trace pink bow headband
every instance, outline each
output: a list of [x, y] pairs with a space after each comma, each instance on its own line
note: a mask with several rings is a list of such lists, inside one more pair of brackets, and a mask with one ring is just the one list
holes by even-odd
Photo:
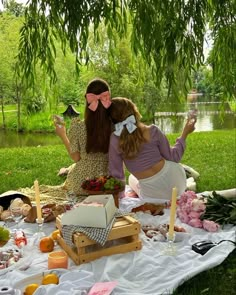
[[103, 106], [107, 109], [111, 104], [110, 94], [108, 90], [97, 95], [92, 93], [87, 93], [86, 96], [87, 101], [89, 105], [89, 109], [93, 111], [95, 111], [97, 109], [98, 105], [98, 100], [100, 100]]

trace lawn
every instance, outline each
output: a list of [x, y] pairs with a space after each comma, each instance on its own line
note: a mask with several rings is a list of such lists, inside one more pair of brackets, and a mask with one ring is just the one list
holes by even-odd
[[[206, 190], [222, 190], [236, 187], [236, 130], [226, 130], [196, 133], [190, 135], [187, 141], [187, 148], [182, 162], [192, 167], [201, 174], [197, 182], [197, 191], [202, 192]], [[0, 176], [0, 193], [21, 187], [32, 186], [35, 179], [38, 179], [40, 184], [56, 185], [62, 183], [63, 180], [56, 175], [60, 168], [72, 164], [63, 145], [57, 145], [55, 146], [49, 146], [17, 148], [4, 148], [0, 149], [0, 161], [1, 165]], [[224, 262], [219, 266], [200, 274], [186, 282], [175, 291], [174, 295], [197, 295], [202, 294], [206, 295], [221, 294], [226, 295], [235, 294], [236, 286], [236, 251], [234, 250]], [[167, 135], [171, 143], [175, 141], [177, 134]]]
[[[236, 187], [236, 153], [235, 155], [236, 146], [235, 135], [236, 129], [224, 131], [197, 132], [190, 135], [187, 140], [187, 146], [185, 154], [182, 161], [183, 163], [192, 167], [200, 173], [200, 177], [197, 182], [197, 190], [200, 192], [207, 190], [218, 190]], [[0, 161], [1, 165], [0, 176], [0, 193], [12, 189], [16, 189], [19, 187], [31, 186], [36, 178], [43, 184], [58, 185], [62, 180], [56, 175], [60, 168], [72, 164], [72, 160], [69, 157], [63, 145], [56, 145], [54, 146], [24, 147], [25, 148], [4, 148], [0, 149]], [[173, 134], [168, 136], [171, 143], [174, 143], [177, 135]]]

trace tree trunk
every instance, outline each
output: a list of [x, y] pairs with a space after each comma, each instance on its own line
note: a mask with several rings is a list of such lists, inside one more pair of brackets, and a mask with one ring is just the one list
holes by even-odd
[[17, 132], [20, 132], [21, 130], [21, 97], [20, 93], [21, 95], [20, 87], [18, 83], [18, 81], [16, 78], [16, 92], [17, 108]]
[[1, 100], [1, 104], [2, 116], [3, 129], [6, 130], [6, 122], [4, 110], [4, 101], [3, 96], [0, 96]]

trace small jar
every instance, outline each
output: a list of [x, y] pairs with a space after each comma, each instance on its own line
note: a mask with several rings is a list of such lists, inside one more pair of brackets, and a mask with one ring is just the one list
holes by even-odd
[[48, 269], [52, 269], [63, 268], [67, 269], [68, 267], [68, 255], [63, 251], [56, 251], [48, 254]]

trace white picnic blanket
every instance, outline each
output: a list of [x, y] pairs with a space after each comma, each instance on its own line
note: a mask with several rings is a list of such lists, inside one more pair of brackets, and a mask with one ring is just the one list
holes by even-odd
[[[77, 266], [70, 260], [70, 266], [67, 272], [71, 272], [61, 286], [59, 286], [53, 289], [53, 294], [80, 294], [79, 289], [83, 287], [81, 279], [76, 280], [76, 272], [80, 271], [90, 274], [89, 280], [85, 282], [87, 287], [95, 282], [114, 281], [119, 281], [112, 294], [117, 295], [149, 295], [170, 294], [181, 284], [185, 281], [201, 272], [221, 264], [234, 248], [233, 244], [229, 242], [224, 242], [212, 248], [203, 256], [191, 250], [191, 245], [196, 242], [203, 240], [211, 240], [214, 242], [218, 242], [222, 240], [231, 240], [235, 241], [236, 226], [229, 225], [215, 233], [209, 233], [202, 229], [193, 228], [185, 224], [183, 224], [177, 219], [176, 224], [184, 227], [188, 232], [181, 241], [175, 243], [176, 251], [176, 256], [170, 256], [165, 254], [165, 250], [168, 245], [164, 242], [156, 242], [147, 238], [143, 232], [140, 235], [143, 245], [142, 250], [100, 258], [91, 262]], [[41, 273], [47, 270], [47, 253], [42, 253], [33, 245], [33, 240], [32, 236], [36, 229], [36, 224], [31, 224], [22, 222], [21, 227], [25, 230], [29, 243], [25, 251], [29, 253], [27, 260], [19, 267], [5, 274], [0, 274], [0, 286], [10, 285], [13, 286], [31, 275]], [[166, 208], [164, 216], [154, 216], [143, 213], [137, 213], [137, 217], [143, 225], [151, 224], [155, 225], [169, 222], [169, 210]], [[55, 222], [44, 224], [44, 230], [46, 234], [50, 234], [55, 228]], [[50, 295], [52, 291], [50, 286], [45, 288], [35, 295], [43, 294]], [[55, 250], [59, 250], [59, 246], [56, 246]]]

